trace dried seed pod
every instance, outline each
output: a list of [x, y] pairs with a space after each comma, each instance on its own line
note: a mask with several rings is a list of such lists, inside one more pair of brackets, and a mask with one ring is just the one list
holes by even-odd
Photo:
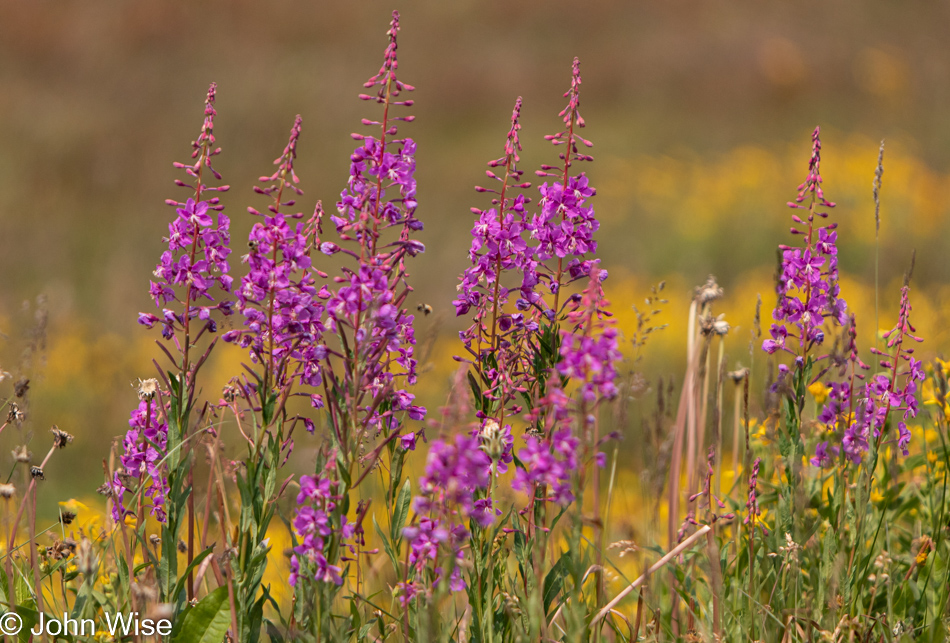
[[14, 393], [17, 398], [23, 398], [29, 389], [29, 384], [30, 380], [25, 377], [21, 377], [14, 385]]
[[50, 430], [54, 437], [54, 447], [60, 449], [65, 448], [67, 444], [72, 443], [74, 436], [66, 432], [61, 430], [55, 425], [53, 425]]
[[159, 389], [159, 384], [157, 379], [153, 378], [138, 381], [137, 393], [140, 400], [150, 400], [154, 398]]
[[7, 422], [12, 422], [20, 425], [25, 417], [24, 413], [20, 410], [18, 405], [14, 402], [10, 402], [7, 418]]

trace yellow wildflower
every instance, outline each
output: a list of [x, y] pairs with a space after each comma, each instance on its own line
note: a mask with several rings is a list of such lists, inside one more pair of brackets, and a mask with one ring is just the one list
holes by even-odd
[[[940, 403], [936, 395], [934, 384], [932, 379], [926, 379], [921, 388], [921, 394], [922, 400], [925, 405], [937, 405]], [[944, 402], [943, 410], [946, 421], [950, 422], [950, 402]], [[947, 362], [941, 362], [945, 373], [947, 368]]]
[[884, 497], [877, 488], [873, 488], [871, 492], [870, 497], [871, 501], [876, 504], [882, 502], [884, 499]]
[[749, 421], [749, 428], [750, 438], [763, 445], [767, 445], [771, 444], [771, 440], [767, 436], [767, 432], [765, 423], [760, 423], [754, 418]]
[[81, 502], [75, 499], [70, 499], [66, 501], [61, 501], [57, 504], [66, 511], [70, 511], [77, 514], [88, 511], [88, 506]]
[[814, 398], [817, 405], [821, 405], [825, 403], [832, 389], [819, 381], [817, 381], [808, 387], [808, 390]]
[[925, 405], [933, 405], [937, 404], [934, 385], [932, 379], [926, 379], [922, 385], [921, 392], [922, 399]]

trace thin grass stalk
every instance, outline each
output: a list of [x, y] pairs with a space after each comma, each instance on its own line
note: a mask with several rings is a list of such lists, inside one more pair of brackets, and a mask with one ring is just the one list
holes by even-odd
[[700, 394], [699, 382], [703, 372], [701, 365], [702, 360], [697, 351], [697, 341], [699, 337], [697, 326], [697, 316], [698, 312], [696, 302], [690, 307], [689, 332], [690, 340], [687, 353], [688, 364], [696, 363], [695, 369], [688, 369], [688, 373], [691, 377], [690, 396], [687, 400], [686, 433], [687, 437], [686, 469], [687, 479], [687, 492], [691, 492], [694, 487], [697, 455], [697, 443], [696, 426], [698, 421], [697, 414], [698, 409], [697, 400]]
[[[668, 547], [674, 548], [678, 526], [681, 477], [681, 468], [684, 445], [684, 439], [689, 432], [687, 428], [692, 405], [696, 366], [694, 358], [697, 306], [695, 299], [691, 304], [689, 312], [687, 338], [687, 368], [674, 427], [674, 438], [670, 463], [668, 499]], [[678, 633], [678, 595], [676, 591], [677, 582], [675, 575], [671, 575], [672, 621], [674, 633]]]
[[[875, 348], [879, 350], [879, 327], [879, 267], [880, 245], [879, 233], [880, 231], [880, 190], [882, 186], [884, 143], [882, 139], [879, 151], [878, 161], [872, 186], [872, 193], [875, 206], [874, 216], [875, 222], [875, 270], [874, 274], [875, 294]], [[875, 363], [875, 374], [878, 370], [877, 363]]]
[[28, 533], [30, 545], [30, 558], [34, 580], [34, 589], [38, 614], [44, 612], [44, 605], [43, 586], [41, 581], [36, 540], [36, 486], [31, 484], [28, 503], [30, 507], [28, 518]]
[[715, 455], [714, 468], [716, 479], [715, 489], [718, 496], [722, 498], [722, 474], [721, 470], [723, 399], [723, 384], [725, 376], [725, 365], [724, 340], [720, 336], [719, 343], [717, 376], [715, 393], [716, 401], [714, 412], [713, 439], [715, 449]]
[[[13, 573], [12, 558], [13, 552], [12, 548], [8, 547], [5, 553], [5, 570], [7, 578], [7, 606], [9, 610], [14, 611], [17, 605]], [[4, 498], [4, 515], [7, 525], [8, 535], [8, 542], [15, 542], [15, 528], [10, 521], [10, 498]]]
[[740, 450], [740, 427], [741, 407], [742, 397], [740, 393], [740, 383], [747, 377], [747, 373], [742, 380], [737, 381], [734, 395], [733, 430], [732, 460], [734, 479], [733, 477], [734, 484], [739, 481], [740, 473], [740, 466], [739, 462]]
[[702, 387], [701, 396], [696, 402], [699, 413], [698, 419], [692, 427], [695, 432], [695, 449], [693, 453], [694, 463], [690, 470], [694, 478], [693, 483], [687, 487], [690, 492], [697, 488], [701, 477], [699, 464], [701, 460], [700, 456], [705, 453], [705, 445], [706, 431], [708, 424], [708, 408], [711, 366], [711, 335], [703, 336], [702, 350], [700, 362], [701, 366]]
[[634, 642], [639, 641], [639, 633], [641, 624], [643, 601], [643, 596], [641, 591], [638, 597], [637, 609], [636, 613], [635, 624], [631, 641]]
[[[606, 538], [608, 531], [611, 506], [617, 467], [617, 462], [619, 451], [619, 446], [615, 446], [609, 481], [606, 506], [604, 510], [604, 519], [601, 527], [599, 548], [597, 554], [597, 563], [600, 569], [598, 573], [598, 583], [597, 606], [601, 603], [605, 594], [605, 580], [603, 571], [604, 567], [604, 553], [606, 549]], [[600, 638], [599, 630], [597, 630], [597, 637]]]
[[691, 367], [688, 365], [686, 374], [684, 378], [684, 384], [673, 429], [674, 437], [669, 475], [668, 502], [669, 507], [668, 516], [668, 547], [672, 548], [675, 542], [679, 509], [681, 467], [682, 461], [688, 400], [691, 395], [692, 387]]

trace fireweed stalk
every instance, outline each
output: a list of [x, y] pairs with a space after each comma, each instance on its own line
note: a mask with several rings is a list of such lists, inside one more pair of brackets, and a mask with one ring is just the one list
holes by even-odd
[[[474, 520], [475, 540], [472, 544], [473, 571], [471, 584], [466, 586], [476, 614], [473, 630], [491, 638], [494, 594], [494, 565], [490, 555], [496, 533], [485, 528], [492, 523], [494, 477], [505, 472], [512, 461], [513, 438], [509, 420], [523, 410], [517, 400], [524, 393], [528, 367], [520, 340], [526, 330], [525, 313], [509, 309], [510, 297], [522, 283], [521, 271], [532, 258], [525, 239], [526, 225], [525, 207], [530, 201], [521, 191], [530, 187], [530, 183], [521, 181], [523, 173], [517, 166], [522, 147], [519, 136], [522, 101], [519, 96], [513, 109], [503, 156], [488, 163], [487, 177], [500, 183], [497, 189], [476, 187], [476, 192], [493, 194], [491, 209], [471, 208], [478, 218], [472, 229], [472, 242], [469, 253], [471, 265], [462, 273], [454, 306], [459, 317], [474, 310], [472, 326], [459, 334], [468, 356], [455, 359], [472, 364], [472, 371], [468, 376], [473, 389], [479, 392], [473, 399], [480, 427], [471, 431], [477, 445], [490, 459], [488, 485], [480, 491], [478, 519]], [[464, 586], [456, 581], [449, 589], [457, 589]], [[441, 440], [432, 447], [446, 448]], [[450, 547], [457, 549], [456, 542], [450, 542]]]
[[[283, 153], [274, 162], [278, 169], [271, 175], [261, 177], [254, 191], [271, 199], [266, 215], [249, 206], [248, 213], [263, 220], [254, 224], [248, 238], [249, 253], [242, 258], [248, 269], [237, 290], [237, 310], [244, 318], [244, 328], [226, 332], [223, 339], [249, 349], [251, 360], [259, 370], [246, 366], [246, 374], [229, 385], [221, 404], [231, 409], [246, 441], [247, 455], [235, 476], [242, 500], [237, 539], [226, 533], [228, 547], [237, 553], [229, 558], [236, 612], [235, 625], [244, 641], [259, 627], [267, 597], [260, 590], [269, 550], [264, 541], [279, 501], [291, 478], [280, 481], [278, 473], [293, 448], [293, 430], [301, 422], [312, 432], [312, 421], [290, 414], [286, 408], [290, 395], [308, 395], [315, 406], [323, 404], [320, 396], [310, 391], [321, 383], [319, 366], [312, 358], [314, 347], [322, 343], [324, 306], [317, 294], [309, 253], [313, 232], [301, 220], [304, 214], [282, 212], [296, 204], [295, 197], [303, 195], [294, 167], [302, 120], [298, 114]], [[250, 423], [251, 436], [243, 432]], [[302, 490], [306, 488], [307, 479], [301, 479]], [[295, 391], [295, 387], [306, 387], [307, 391]]]
[[[578, 498], [583, 486], [582, 467], [595, 458], [597, 438], [596, 411], [598, 400], [615, 395], [616, 332], [602, 323], [607, 314], [600, 284], [607, 275], [590, 258], [597, 248], [592, 236], [599, 226], [587, 201], [594, 193], [583, 174], [571, 174], [573, 164], [592, 159], [578, 151], [578, 145], [591, 145], [575, 133], [584, 123], [579, 114], [580, 65], [575, 58], [568, 105], [561, 113], [566, 129], [545, 139], [568, 147], [560, 156], [562, 166], [544, 166], [538, 174], [559, 179], [541, 187], [540, 213], [529, 216], [519, 162], [521, 98], [515, 103], [503, 156], [490, 162], [487, 176], [498, 183], [494, 188], [476, 187], [477, 192], [493, 194], [490, 210], [472, 209], [478, 217], [472, 230], [471, 264], [462, 275], [454, 304], [458, 316], [472, 313], [473, 324], [460, 335], [466, 355], [455, 359], [472, 365], [468, 376], [479, 426], [469, 436], [443, 437], [433, 444], [421, 495], [415, 499], [416, 517], [404, 531], [411, 541], [410, 570], [399, 587], [403, 603], [434, 606], [435, 597], [420, 580], [450, 578], [439, 586], [446, 591], [466, 589], [474, 612], [470, 626], [474, 637], [491, 641], [504, 567], [495, 555], [500, 537], [514, 531], [522, 580], [519, 601], [532, 605], [531, 630], [537, 633], [548, 629], [537, 584], [544, 577], [546, 538], [540, 543], [535, 537], [550, 532], [546, 507], [550, 500], [565, 510]], [[531, 500], [523, 512], [525, 531], [518, 516], [503, 516], [494, 499], [495, 479], [514, 460], [510, 421], [525, 411], [530, 430], [515, 473], [514, 488], [526, 492]], [[485, 457], [485, 462], [466, 466], [486, 469], [486, 477], [444, 473], [446, 459], [472, 440]], [[585, 277], [590, 284], [584, 294], [569, 297], [569, 307], [558, 304], [562, 286]], [[452, 485], [464, 485], [464, 502], [432, 483], [436, 479], [449, 479]], [[445, 571], [447, 561], [455, 561], [471, 573], [454, 576]], [[418, 609], [406, 623], [406, 629], [427, 615], [437, 616], [432, 610]], [[575, 402], [567, 388], [572, 380], [580, 381], [580, 400]], [[469, 562], [459, 546], [471, 541]], [[578, 588], [584, 571], [571, 570]], [[571, 330], [560, 330], [565, 321]]]
[[[533, 423], [532, 432], [538, 440], [548, 442], [544, 448], [555, 451], [554, 445], [568, 437], [552, 430], [553, 416], [564, 411], [562, 397], [555, 386], [549, 395], [548, 380], [562, 356], [561, 346], [562, 334], [560, 327], [564, 314], [559, 304], [562, 285], [588, 277], [591, 269], [591, 260], [598, 246], [592, 235], [600, 226], [587, 200], [595, 195], [584, 172], [574, 176], [571, 172], [575, 163], [592, 161], [593, 157], [579, 152], [579, 144], [590, 148], [592, 144], [576, 132], [586, 124], [579, 112], [581, 79], [579, 60], [574, 58], [571, 87], [564, 95], [569, 103], [560, 113], [566, 129], [544, 137], [554, 145], [566, 147], [559, 155], [562, 166], [543, 165], [536, 175], [556, 179], [540, 186], [540, 212], [533, 215], [527, 227], [533, 242], [529, 249], [531, 254], [523, 269], [522, 296], [516, 306], [526, 311], [526, 332], [523, 336], [522, 345], [532, 367], [528, 378], [525, 399], [529, 401], [529, 420]], [[532, 502], [533, 514], [528, 523], [529, 533], [536, 528], [546, 531], [547, 511], [543, 508], [548, 495], [548, 481], [537, 482]], [[557, 496], [563, 497], [564, 485], [575, 467], [569, 466], [560, 484], [554, 486]], [[605, 279], [608, 272], [600, 271], [599, 281]], [[538, 447], [529, 442], [529, 449]]]
[[[779, 298], [769, 339], [762, 346], [769, 355], [782, 350], [794, 356], [794, 367], [779, 364], [779, 377], [772, 389], [784, 398], [785, 432], [779, 436], [779, 447], [785, 462], [785, 479], [781, 486], [779, 511], [780, 533], [794, 534], [798, 524], [808, 534], [821, 524], [793, 520], [807, 494], [797, 465], [804, 453], [802, 429], [807, 390], [812, 392], [818, 401], [818, 424], [824, 428], [809, 463], [816, 467], [832, 470], [833, 489], [828, 518], [834, 529], [829, 531], [822, 546], [826, 554], [837, 550], [846, 532], [852, 545], [848, 554], [846, 597], [847, 615], [855, 616], [861, 587], [866, 578], [872, 555], [860, 553], [855, 543], [869, 543], [873, 551], [888, 513], [882, 508], [869, 533], [864, 533], [873, 507], [869, 504], [881, 448], [890, 429], [890, 412], [902, 413], [891, 439], [906, 457], [911, 434], [906, 424], [918, 414], [917, 383], [925, 379], [923, 367], [908, 344], [919, 339], [909, 321], [910, 309], [908, 285], [902, 289], [898, 323], [884, 335], [887, 352], [871, 348], [884, 372], [867, 378], [868, 366], [859, 358], [855, 317], [847, 313], [837, 285], [837, 256], [835, 223], [816, 228], [816, 217], [826, 217], [817, 207], [833, 207], [822, 194], [819, 168], [821, 146], [817, 128], [813, 135], [813, 150], [808, 176], [791, 208], [804, 209], [803, 201], [811, 197], [806, 220], [794, 215], [793, 220], [806, 229], [793, 228], [793, 232], [805, 236], [804, 248], [794, 249], [783, 246], [782, 274], [777, 287]], [[825, 341], [824, 318], [830, 318], [847, 329], [824, 355], [814, 350]], [[816, 595], [824, 594], [819, 580]]]
[[[507, 310], [511, 289], [501, 283], [507, 274], [518, 275], [532, 259], [524, 235], [526, 229], [525, 206], [531, 201], [516, 191], [530, 187], [530, 183], [520, 182], [522, 171], [517, 168], [521, 146], [519, 138], [521, 102], [519, 97], [513, 110], [504, 156], [488, 163], [487, 176], [501, 183], [499, 190], [477, 187], [477, 191], [497, 194], [491, 204], [498, 207], [485, 210], [471, 209], [479, 217], [472, 229], [472, 242], [469, 255], [472, 265], [463, 272], [458, 288], [459, 293], [454, 303], [457, 315], [463, 315], [474, 309], [473, 324], [459, 335], [470, 358], [455, 358], [473, 364], [475, 382], [481, 393], [475, 401], [480, 418], [490, 418], [499, 427], [506, 427], [505, 418], [519, 413], [522, 407], [514, 402], [524, 390], [525, 366], [518, 339], [526, 324], [524, 313]], [[504, 177], [496, 175], [492, 169], [504, 167]]]
[[[379, 471], [386, 492], [383, 501], [393, 521], [385, 546], [388, 551], [398, 551], [410, 495], [401, 475], [405, 453], [415, 448], [417, 432], [406, 432], [406, 420], [423, 420], [426, 410], [414, 403], [414, 395], [406, 389], [416, 383], [414, 317], [407, 312], [406, 300], [412, 288], [407, 283], [406, 259], [424, 252], [424, 245], [411, 237], [424, 226], [416, 217], [415, 141], [398, 137], [398, 123], [414, 121], [414, 116], [393, 116], [392, 108], [412, 106], [413, 100], [401, 100], [401, 94], [415, 89], [398, 79], [397, 38], [400, 14], [394, 11], [381, 70], [363, 85], [376, 94], [360, 94], [359, 99], [378, 103], [382, 109], [381, 120], [362, 119], [364, 125], [378, 129], [379, 136], [352, 134], [360, 143], [351, 156], [349, 179], [331, 218], [338, 241], [322, 239], [322, 211], [318, 210], [311, 225], [312, 245], [324, 255], [354, 262], [316, 292], [323, 305], [322, 336], [306, 339], [313, 345], [302, 349], [303, 377], [319, 385], [323, 394], [311, 396], [313, 406], [325, 409], [327, 435], [319, 456], [315, 476], [302, 481], [294, 527], [299, 538], [290, 563], [297, 601], [294, 616], [300, 628], [322, 637], [336, 631], [337, 624], [331, 617], [332, 601], [350, 574], [347, 563], [356, 562], [354, 592], [362, 591], [361, 559], [366, 558], [364, 518], [369, 511], [371, 499], [360, 499], [354, 504], [350, 496], [371, 473]], [[312, 268], [313, 274], [326, 281], [328, 273]]]
[[[883, 335], [888, 352], [872, 348], [871, 352], [881, 357], [879, 364], [885, 372], [874, 376], [865, 383], [862, 398], [856, 401], [855, 421], [848, 428], [842, 441], [842, 449], [853, 463], [860, 463], [862, 459], [859, 454], [868, 453], [861, 498], [869, 498], [875, 480], [882, 445], [890, 427], [891, 411], [901, 412], [901, 418], [897, 424], [897, 446], [905, 457], [909, 455], [908, 445], [912, 436], [906, 422], [916, 417], [918, 412], [917, 387], [925, 378], [922, 362], [914, 357], [915, 349], [907, 346], [912, 342], [922, 342], [910, 320], [909, 286], [905, 283], [901, 290], [900, 309], [897, 324]], [[865, 524], [870, 510], [859, 502], [855, 530], [857, 542], [863, 542]], [[875, 530], [871, 549], [875, 546], [888, 512], [881, 511], [879, 522]], [[849, 575], [856, 564], [860, 564], [853, 548], [848, 565]], [[857, 579], [857, 588], [865, 581], [868, 562]]]
[[[517, 309], [526, 311], [526, 319], [521, 344], [532, 368], [526, 381], [528, 390], [524, 396], [529, 403], [528, 419], [533, 423], [531, 433], [542, 441], [554, 438], [552, 415], [564, 411], [564, 397], [556, 386], [550, 396], [547, 383], [563, 357], [561, 324], [565, 312], [559, 305], [561, 288], [568, 283], [588, 277], [591, 270], [591, 259], [598, 248], [592, 234], [600, 227], [592, 208], [586, 201], [595, 195], [584, 173], [572, 175], [571, 170], [575, 163], [593, 160], [591, 156], [578, 152], [578, 145], [593, 146], [576, 132], [586, 125], [579, 112], [581, 79], [579, 59], [573, 61], [571, 88], [564, 94], [569, 104], [559, 113], [567, 129], [544, 138], [556, 146], [565, 145], [565, 150], [559, 154], [562, 166], [543, 165], [536, 175], [556, 179], [540, 186], [540, 212], [533, 215], [527, 227], [532, 243], [529, 247], [530, 257], [522, 269], [523, 283]], [[533, 520], [535, 525], [544, 528], [546, 512], [541, 511], [542, 501]], [[547, 483], [540, 483], [535, 497], [543, 501], [547, 496]], [[608, 273], [601, 269], [597, 281], [603, 281]], [[560, 489], [559, 496], [565, 491], [563, 481], [554, 487]]]
[[[206, 98], [203, 126], [193, 145], [192, 164], [174, 163], [189, 176], [174, 183], [194, 193], [185, 202], [165, 201], [176, 209], [177, 218], [170, 224], [166, 247], [154, 272], [155, 280], [150, 283], [150, 295], [163, 314], [139, 313], [139, 323], [149, 328], [159, 323], [163, 340], [157, 343], [171, 363], [169, 371], [156, 365], [163, 387], [155, 380], [140, 388], [140, 403], [130, 419], [130, 429], [123, 443], [122, 467], [111, 476], [113, 517], [121, 525], [127, 516], [138, 518], [135, 537], [147, 553], [143, 511], [147, 497], [149, 511], [162, 525], [162, 562], [157, 565], [159, 599], [182, 609], [186, 598], [195, 598], [192, 562], [194, 558], [194, 497], [192, 493], [193, 454], [189, 444], [191, 433], [197, 375], [217, 341], [213, 340], [196, 360], [193, 354], [205, 332], [217, 332], [217, 323], [211, 314], [230, 315], [232, 302], [226, 299], [215, 300], [214, 286], [229, 294], [233, 280], [229, 274], [229, 221], [216, 194], [229, 190], [227, 185], [211, 186], [209, 180], [222, 178], [211, 162], [222, 150], [215, 146], [214, 128], [216, 85], [212, 83]], [[178, 577], [178, 546], [181, 528], [187, 524], [188, 584], [183, 584]], [[124, 505], [125, 493], [132, 493], [134, 507]]]
[[762, 343], [763, 350], [770, 355], [780, 351], [794, 356], [793, 369], [781, 362], [778, 367], [778, 380], [773, 387], [774, 392], [781, 392], [784, 402], [784, 431], [780, 436], [780, 449], [785, 461], [785, 478], [781, 492], [783, 521], [782, 532], [792, 532], [791, 518], [799, 480], [804, 445], [801, 429], [807, 387], [814, 383], [812, 373], [817, 363], [830, 358], [830, 354], [815, 356], [812, 351], [824, 344], [826, 317], [842, 325], [847, 323], [846, 303], [839, 295], [837, 255], [837, 223], [819, 224], [829, 216], [822, 208], [833, 208], [835, 204], [825, 199], [820, 172], [821, 150], [820, 129], [816, 128], [812, 135], [812, 150], [807, 178], [799, 187], [795, 201], [787, 203], [790, 208], [805, 211], [805, 218], [793, 213], [791, 234], [803, 236], [803, 245], [800, 249], [781, 244], [782, 261], [776, 289], [778, 298], [770, 331], [771, 338]]
[[[551, 466], [525, 467], [526, 479], [516, 478], [515, 486], [529, 491], [530, 503], [526, 509], [527, 535], [532, 537], [528, 556], [535, 579], [545, 578], [554, 560], [549, 559], [550, 530], [565, 511], [554, 517], [547, 512], [550, 499], [565, 508], [582, 497], [585, 477], [581, 470], [597, 450], [598, 434], [595, 398], [609, 391], [595, 391], [587, 377], [594, 351], [604, 351], [605, 380], [611, 382], [616, 374], [609, 359], [610, 349], [602, 343], [591, 342], [591, 324], [602, 316], [599, 311], [585, 318], [578, 294], [567, 299], [571, 306], [563, 308], [561, 289], [575, 280], [588, 279], [589, 285], [584, 297], [587, 312], [597, 308], [597, 297], [603, 295], [599, 285], [607, 276], [607, 271], [593, 269], [597, 244], [593, 237], [600, 225], [588, 200], [596, 194], [584, 173], [573, 174], [575, 164], [593, 161], [592, 157], [579, 151], [580, 146], [592, 147], [592, 143], [578, 134], [586, 124], [579, 111], [581, 80], [579, 59], [573, 59], [571, 88], [563, 95], [569, 102], [560, 113], [565, 129], [544, 138], [557, 147], [564, 146], [559, 165], [543, 165], [536, 175], [552, 180], [540, 185], [539, 211], [532, 216], [529, 226], [532, 260], [525, 265], [521, 300], [517, 303], [537, 330], [527, 335], [523, 344], [533, 366], [527, 392], [531, 436], [519, 457], [535, 459]], [[580, 521], [575, 521], [570, 531], [571, 551], [569, 570], [570, 583], [565, 586], [565, 596], [572, 596], [564, 616], [570, 628], [579, 631], [582, 585], [587, 572], [581, 547]], [[580, 378], [582, 389], [578, 402], [570, 399], [567, 386], [574, 377]], [[593, 514], [599, 521], [599, 472], [594, 469], [595, 504]], [[595, 603], [601, 604], [603, 580], [601, 572], [597, 572]], [[609, 343], [616, 340], [610, 329], [603, 334]], [[561, 327], [567, 321], [570, 331]]]
[[[525, 311], [527, 321], [521, 345], [531, 367], [526, 381], [529, 430], [525, 448], [517, 454], [524, 466], [517, 470], [513, 486], [529, 494], [529, 504], [519, 515], [525, 516], [527, 546], [524, 588], [547, 577], [554, 565], [563, 565], [564, 587], [563, 619], [570, 631], [580, 632], [583, 628], [584, 583], [592, 569], [596, 578], [594, 604], [603, 603], [603, 525], [597, 537], [595, 569], [590, 567], [590, 552], [583, 548], [579, 516], [572, 520], [568, 535], [570, 557], [556, 560], [554, 551], [548, 552], [552, 529], [576, 500], [578, 514], [582, 515], [587, 463], [596, 462], [593, 473], [594, 521], [600, 522], [599, 467], [605, 462], [598, 450], [600, 441], [597, 409], [601, 400], [615, 397], [616, 360], [619, 356], [616, 332], [605, 320], [609, 315], [601, 284], [608, 277], [593, 258], [598, 246], [593, 236], [600, 226], [588, 201], [595, 193], [584, 173], [571, 173], [576, 163], [593, 161], [592, 157], [579, 151], [579, 146], [593, 146], [577, 133], [586, 125], [579, 112], [581, 79], [579, 60], [573, 59], [571, 87], [564, 95], [569, 102], [560, 113], [565, 129], [544, 138], [556, 146], [564, 146], [559, 165], [544, 165], [536, 174], [553, 180], [540, 185], [539, 211], [529, 221], [531, 259], [524, 265], [522, 292], [516, 307]], [[526, 596], [539, 631], [546, 632], [549, 625], [545, 601]], [[587, 290], [561, 300], [562, 288], [572, 282], [587, 279]], [[556, 516], [549, 514], [548, 505], [552, 502], [561, 508]], [[572, 398], [571, 382], [577, 382], [577, 396]]]

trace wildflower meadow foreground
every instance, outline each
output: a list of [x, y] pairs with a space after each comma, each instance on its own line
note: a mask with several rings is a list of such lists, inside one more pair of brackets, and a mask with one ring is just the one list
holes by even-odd
[[[879, 310], [879, 319], [857, 319], [839, 282], [837, 241], [853, 232], [837, 226], [822, 180], [819, 129], [814, 129], [804, 183], [789, 191], [792, 228], [779, 245], [775, 290], [746, 305], [756, 313], [746, 365], [724, 353], [724, 338], [735, 330], [715, 306], [726, 295], [713, 277], [696, 288], [689, 315], [684, 379], [667, 385], [639, 368], [666, 301], [662, 283], [652, 289], [634, 327], [623, 328], [611, 315], [609, 272], [597, 257], [596, 191], [582, 169], [594, 160], [583, 135], [581, 62], [565, 60], [565, 105], [546, 140], [555, 147], [532, 181], [520, 166], [521, 141], [521, 97], [498, 130], [497, 150], [469, 214], [472, 240], [451, 308], [467, 324], [456, 344], [457, 371], [441, 408], [423, 408], [414, 392], [421, 370], [415, 326], [431, 309], [412, 295], [413, 259], [425, 251], [424, 204], [417, 203], [413, 102], [396, 57], [400, 15], [394, 11], [381, 67], [358, 97], [377, 108], [355, 141], [344, 188], [330, 206], [306, 196], [294, 167], [305, 120], [293, 118], [287, 145], [257, 186], [231, 191], [213, 164], [233, 134], [215, 133], [217, 85], [208, 87], [200, 132], [181, 171], [165, 234], [152, 215], [141, 220], [167, 243], [147, 286], [155, 306], [137, 319], [155, 338], [154, 361], [143, 363], [127, 429], [101, 461], [81, 464], [101, 470], [108, 516], [91, 526], [67, 502], [53, 525], [38, 519], [38, 505], [64, 499], [44, 497], [44, 469], [55, 465], [92, 426], [29, 432], [29, 381], [15, 374], [4, 384], [5, 432], [22, 431], [12, 470], [0, 487], [4, 519], [0, 630], [10, 640], [239, 642], [274, 641], [944, 641], [950, 621], [950, 511], [947, 506], [948, 362], [921, 360], [922, 343], [913, 324], [913, 264], [907, 269], [898, 310]], [[647, 541], [621, 532], [613, 500], [623, 482], [617, 473], [630, 449], [644, 451], [653, 461], [641, 510], [657, 527]], [[241, 352], [244, 366], [223, 390], [210, 390], [202, 367], [219, 351]], [[632, 430], [631, 409], [650, 400], [648, 431]], [[884, 146], [877, 168], [867, 168], [877, 205], [882, 197]], [[249, 239], [231, 239], [230, 225], [237, 216], [254, 220]], [[858, 324], [887, 328], [873, 345], [861, 345]], [[306, 472], [291, 464], [294, 449], [307, 449]]]

